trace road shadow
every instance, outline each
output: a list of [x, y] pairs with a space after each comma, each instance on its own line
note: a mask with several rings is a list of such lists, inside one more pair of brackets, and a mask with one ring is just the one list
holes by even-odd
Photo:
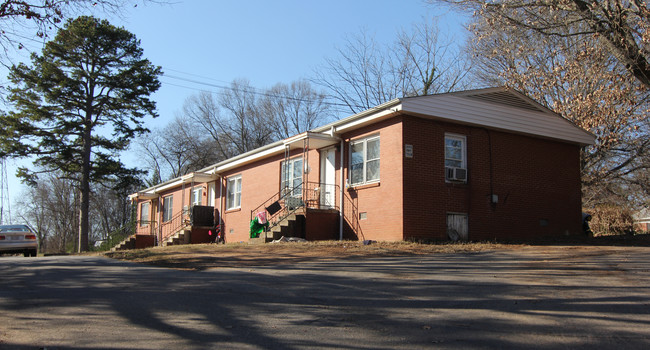
[[[150, 267], [98, 257], [72, 257], [2, 260], [0, 264], [8, 273], [0, 288], [0, 300], [4, 317], [14, 317], [14, 324], [59, 327], [65, 333], [85, 323], [88, 338], [83, 341], [67, 336], [44, 343], [45, 335], [33, 345], [53, 349], [109, 348], [113, 349], [175, 347], [202, 349], [209, 348], [271, 349], [340, 348], [352, 349], [485, 348], [610, 348], [642, 349], [650, 347], [650, 251], [646, 249], [613, 250], [605, 254], [587, 255], [572, 251], [551, 255], [531, 249], [527, 252], [497, 251], [475, 253], [309, 261], [265, 267], [227, 268], [204, 271], [184, 271]], [[29, 349], [20, 343], [1, 338], [1, 349]]]

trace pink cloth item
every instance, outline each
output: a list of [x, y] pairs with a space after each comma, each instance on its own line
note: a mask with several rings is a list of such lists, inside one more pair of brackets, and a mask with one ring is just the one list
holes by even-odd
[[261, 211], [256, 214], [257, 220], [258, 218], [258, 223], [263, 225], [267, 223], [266, 214], [266, 212], [265, 211]]

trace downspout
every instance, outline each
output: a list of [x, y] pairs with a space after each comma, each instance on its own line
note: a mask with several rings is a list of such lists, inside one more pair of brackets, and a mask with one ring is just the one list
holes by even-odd
[[[221, 175], [219, 175], [219, 182], [220, 186], [219, 193], [219, 219], [218, 224], [221, 225], [221, 221], [223, 209], [223, 196], [222, 198], [223, 192], [223, 179]], [[225, 223], [224, 221], [224, 226], [221, 226], [221, 237], [225, 240], [226, 235], [224, 229]]]
[[221, 226], [222, 212], [222, 194], [223, 186], [221, 186], [223, 180], [220, 174], [219, 176], [219, 181], [220, 187], [219, 200], [220, 202], [218, 214], [218, 219], [217, 224], [221, 229], [222, 230], [221, 233], [222, 237], [226, 237], [224, 236], [223, 227]]
[[162, 236], [162, 221], [163, 197], [159, 193], [158, 198], [158, 208], [156, 216], [157, 218], [157, 237], [158, 242], [157, 246], [161, 244]]
[[[185, 189], [185, 182], [181, 179], [182, 184], [181, 187], [181, 212], [180, 217], [181, 215], [181, 221], [183, 220], [184, 212], [184, 207]], [[172, 217], [173, 217], [176, 215], [174, 214], [172, 209]]]
[[341, 189], [339, 201], [340, 214], [339, 227], [339, 240], [342, 241], [343, 239], [343, 231], [344, 209], [343, 207], [344, 203], [344, 195], [345, 187], [344, 183], [343, 164], [344, 145], [344, 141], [345, 140], [341, 139], [340, 144], [340, 162], [339, 166], [340, 176], [340, 187]]

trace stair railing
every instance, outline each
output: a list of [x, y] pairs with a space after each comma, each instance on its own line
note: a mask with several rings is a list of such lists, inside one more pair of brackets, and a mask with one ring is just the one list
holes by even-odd
[[344, 219], [351, 229], [357, 237], [362, 240], [366, 240], [360, 227], [359, 218], [359, 211], [352, 198], [346, 194], [344, 197], [344, 206], [343, 215]]
[[[308, 182], [307, 187], [305, 193], [305, 203], [308, 208], [325, 209], [334, 209], [338, 210], [339, 208], [336, 202], [336, 196], [339, 192], [339, 186], [335, 184], [330, 184], [314, 182]], [[332, 193], [331, 203], [327, 203], [328, 199], [328, 193]]]
[[[267, 213], [267, 220], [269, 223], [269, 229], [277, 225], [285, 218], [294, 213], [299, 209], [305, 206], [302, 195], [300, 196], [295, 196], [296, 193], [301, 194], [303, 190], [302, 182], [297, 186], [284, 188], [272, 196], [250, 212], [250, 220], [252, 221], [255, 215], [259, 212], [263, 211]], [[277, 202], [280, 207], [277, 211], [272, 214], [267, 211], [267, 207], [268, 207]]]
[[161, 238], [160, 243], [164, 242], [170, 237], [183, 228], [188, 224], [185, 221], [185, 212], [182, 210], [174, 216], [168, 221], [161, 223]]
[[157, 231], [157, 222], [155, 221], [148, 221], [142, 220], [144, 221], [138, 221], [138, 226], [136, 227], [135, 234], [142, 235], [154, 235]]
[[[286, 188], [278, 192], [272, 196], [250, 212], [250, 221], [258, 212], [263, 211], [267, 212], [267, 220], [269, 224], [268, 230], [277, 225], [284, 219], [304, 207], [320, 209], [326, 208], [340, 210], [336, 202], [331, 204], [328, 203], [324, 204], [321, 200], [327, 191], [333, 191], [340, 196], [340, 189], [339, 185], [313, 182], [308, 182], [304, 188], [301, 184], [293, 188]], [[359, 220], [359, 211], [352, 198], [348, 194], [344, 194], [344, 210], [343, 215], [344, 219], [350, 228], [359, 238], [364, 239], [363, 233], [361, 230]], [[281, 208], [271, 216], [266, 209], [266, 208], [277, 201]], [[296, 197], [290, 196], [300, 189], [302, 189], [303, 197]]]

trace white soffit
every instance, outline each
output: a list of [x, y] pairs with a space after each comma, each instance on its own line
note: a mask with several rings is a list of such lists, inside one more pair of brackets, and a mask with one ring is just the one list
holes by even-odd
[[136, 194], [136, 198], [141, 199], [148, 199], [148, 200], [157, 198], [158, 196], [153, 193], [143, 192], [139, 192]]
[[172, 188], [180, 186], [183, 184], [183, 180], [180, 178], [176, 178], [172, 180], [172, 181], [154, 189], [153, 188], [153, 193], [160, 193]]
[[217, 177], [216, 175], [202, 172], [192, 172], [181, 177], [183, 183], [201, 183], [215, 181]]
[[490, 91], [490, 93], [469, 95], [455, 94], [446, 94], [408, 98], [402, 100], [402, 108], [404, 112], [411, 113], [426, 117], [445, 119], [466, 124], [483, 126], [491, 128], [532, 135], [586, 145], [594, 144], [595, 136], [580, 128], [558, 115], [540, 106], [536, 106], [508, 91]]
[[247, 164], [260, 160], [273, 155], [279, 154], [284, 152], [285, 148], [283, 144], [281, 144], [265, 149], [261, 150], [259, 149], [251, 151], [245, 154], [240, 157], [235, 157], [218, 164], [212, 167], [214, 173], [219, 174], [230, 169]]
[[283, 144], [293, 150], [293, 149], [302, 148], [305, 141], [308, 141], [308, 149], [318, 149], [330, 146], [336, 144], [340, 142], [340, 138], [331, 136], [323, 133], [310, 132], [307, 132], [294, 136], [284, 140]]

